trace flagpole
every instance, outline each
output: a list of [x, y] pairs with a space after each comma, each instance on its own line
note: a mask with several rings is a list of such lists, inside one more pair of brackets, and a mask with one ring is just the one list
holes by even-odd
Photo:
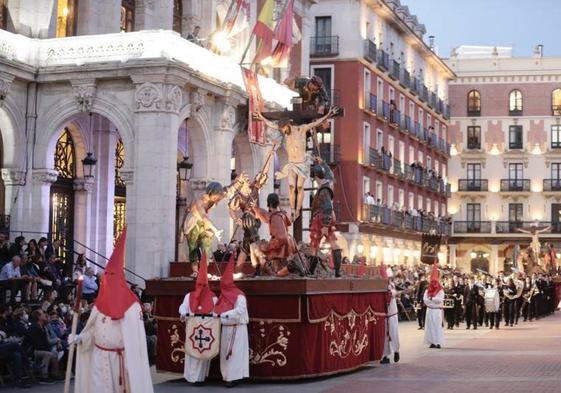
[[[240, 62], [240, 66], [242, 66], [244, 62], [246, 56], [252, 43], [254, 35], [253, 32], [252, 32], [247, 45], [242, 55], [241, 61]], [[253, 61], [251, 64], [253, 65]]]

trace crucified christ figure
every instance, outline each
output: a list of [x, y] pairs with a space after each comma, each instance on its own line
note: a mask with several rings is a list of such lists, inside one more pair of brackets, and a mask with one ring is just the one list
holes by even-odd
[[330, 109], [327, 114], [308, 124], [296, 125], [291, 120], [279, 121], [278, 125], [266, 119], [259, 111], [254, 113], [255, 118], [263, 121], [268, 127], [278, 130], [284, 135], [286, 143], [286, 148], [288, 155], [288, 163], [283, 167], [281, 171], [275, 174], [275, 178], [280, 179], [288, 176], [289, 188], [289, 200], [294, 220], [298, 217], [303, 206], [304, 190], [304, 182], [309, 177], [310, 169], [310, 161], [306, 153], [306, 132], [315, 128], [322, 124], [329, 118], [335, 116], [338, 112], [336, 107]]
[[549, 231], [551, 229], [551, 225], [546, 227], [530, 227], [529, 229], [519, 228], [517, 230], [522, 233], [530, 234], [532, 240], [530, 244], [530, 248], [532, 249], [534, 256], [535, 260], [539, 265], [539, 258], [541, 250], [541, 245], [539, 239], [539, 234]]

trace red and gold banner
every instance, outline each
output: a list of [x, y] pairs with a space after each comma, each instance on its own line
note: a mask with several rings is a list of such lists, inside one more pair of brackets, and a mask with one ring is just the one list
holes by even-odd
[[[272, 295], [248, 295], [248, 307], [250, 322], [248, 326], [250, 353], [250, 378], [255, 379], [296, 379], [335, 374], [359, 368], [382, 357], [385, 332], [384, 314], [386, 310], [385, 292], [355, 293]], [[175, 296], [157, 296], [155, 311], [158, 319], [158, 347], [156, 363], [158, 369], [178, 373], [183, 373], [185, 327], [177, 317], [177, 309], [184, 295]], [[212, 374], [219, 377], [218, 357], [213, 361]]]
[[265, 128], [263, 122], [253, 118], [253, 113], [256, 111], [262, 112], [264, 109], [264, 102], [259, 87], [258, 78], [256, 73], [249, 69], [242, 67], [243, 78], [247, 93], [249, 102], [248, 107], [249, 116], [248, 123], [248, 132], [250, 143], [265, 144]]

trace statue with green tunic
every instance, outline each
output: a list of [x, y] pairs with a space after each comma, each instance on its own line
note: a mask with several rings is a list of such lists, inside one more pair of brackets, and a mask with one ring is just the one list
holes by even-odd
[[187, 242], [189, 261], [192, 263], [193, 275], [197, 276], [199, 263], [203, 251], [208, 255], [212, 255], [212, 243], [214, 236], [219, 242], [223, 231], [217, 228], [208, 216], [211, 209], [223, 199], [231, 196], [241, 187], [240, 176], [231, 185], [224, 187], [218, 182], [210, 182], [207, 186], [203, 195], [192, 203], [183, 224], [180, 236], [180, 243]]

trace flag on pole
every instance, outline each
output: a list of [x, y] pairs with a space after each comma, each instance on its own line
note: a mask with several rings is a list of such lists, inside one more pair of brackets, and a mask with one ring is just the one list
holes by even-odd
[[265, 0], [254, 28], [253, 33], [258, 40], [257, 43], [256, 55], [254, 59], [254, 63], [259, 62], [271, 56], [272, 52], [272, 44], [274, 33], [273, 31], [274, 27], [274, 18], [275, 0]]
[[263, 122], [259, 120], [255, 120], [252, 114], [256, 111], [262, 112], [264, 109], [264, 102], [260, 92], [257, 74], [251, 70], [244, 67], [242, 67], [242, 71], [244, 82], [248, 96], [248, 102], [249, 100], [248, 109], [249, 116], [248, 123], [248, 134], [250, 143], [265, 144], [265, 128]]
[[284, 13], [276, 28], [274, 38], [278, 41], [271, 55], [273, 67], [285, 68], [288, 66], [288, 62], [292, 46], [293, 46], [293, 23], [294, 19], [293, 8], [293, 0], [287, 0], [286, 8]]
[[250, 0], [232, 0], [228, 8], [225, 7], [225, 2], [217, 6], [217, 12], [218, 16], [221, 21], [220, 25], [222, 26], [223, 31], [225, 31], [228, 37], [232, 37], [242, 32], [249, 26], [250, 4]]

